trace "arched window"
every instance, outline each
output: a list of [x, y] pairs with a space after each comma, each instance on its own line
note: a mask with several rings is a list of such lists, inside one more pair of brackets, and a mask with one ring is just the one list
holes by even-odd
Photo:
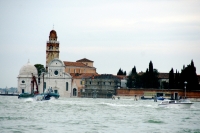
[[75, 87], [73, 90], [73, 96], [76, 96], [77, 90]]

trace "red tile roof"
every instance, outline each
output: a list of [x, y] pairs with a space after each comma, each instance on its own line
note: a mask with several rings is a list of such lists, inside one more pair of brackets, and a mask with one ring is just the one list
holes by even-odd
[[77, 62], [94, 62], [88, 59], [84, 58], [76, 61]]
[[98, 76], [100, 74], [96, 73], [85, 73], [81, 74], [71, 73], [69, 74], [75, 79], [89, 78], [93, 78], [94, 76]]
[[80, 62], [72, 62], [64, 61], [65, 66], [70, 66], [83, 67], [89, 67], [84, 64]]

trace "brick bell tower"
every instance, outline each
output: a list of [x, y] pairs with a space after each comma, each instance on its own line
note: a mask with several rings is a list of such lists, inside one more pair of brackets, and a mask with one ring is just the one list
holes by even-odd
[[57, 35], [55, 30], [51, 30], [50, 33], [49, 37], [49, 41], [47, 41], [46, 50], [46, 71], [48, 71], [48, 65], [52, 59], [53, 60], [55, 58], [59, 58], [59, 51], [60, 53], [59, 48], [59, 41], [57, 41]]

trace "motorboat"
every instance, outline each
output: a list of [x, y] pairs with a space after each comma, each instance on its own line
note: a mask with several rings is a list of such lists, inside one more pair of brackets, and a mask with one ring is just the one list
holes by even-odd
[[165, 98], [161, 96], [159, 97], [153, 96], [155, 97], [146, 97], [143, 96], [142, 95], [141, 100], [157, 100], [155, 99], [160, 100], [164, 100]]
[[18, 95], [18, 99], [21, 98], [29, 98], [34, 97], [34, 94], [29, 93], [25, 92], [23, 93], [22, 93]]
[[50, 100], [52, 97], [56, 99], [57, 99], [61, 96], [57, 93], [53, 92], [54, 91], [50, 88], [51, 89], [46, 89], [45, 92], [35, 96], [35, 99], [38, 101], [46, 100]]
[[160, 107], [165, 107], [180, 108], [190, 108], [193, 103], [189, 100], [187, 99], [173, 100], [166, 100], [166, 99], [162, 101], [157, 105]]

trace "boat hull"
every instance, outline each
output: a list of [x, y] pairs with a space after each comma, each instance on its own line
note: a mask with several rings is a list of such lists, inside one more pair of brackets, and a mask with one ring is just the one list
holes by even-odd
[[37, 101], [48, 100], [50, 100], [53, 96], [53, 98], [57, 99], [61, 96], [57, 93], [41, 93], [43, 94], [36, 95], [35, 98]]
[[32, 94], [27, 93], [23, 93], [18, 95], [18, 99], [25, 98], [31, 98], [35, 96]]
[[191, 107], [193, 103], [175, 103], [171, 104], [158, 104], [159, 107], [163, 107], [174, 108], [190, 108]]

